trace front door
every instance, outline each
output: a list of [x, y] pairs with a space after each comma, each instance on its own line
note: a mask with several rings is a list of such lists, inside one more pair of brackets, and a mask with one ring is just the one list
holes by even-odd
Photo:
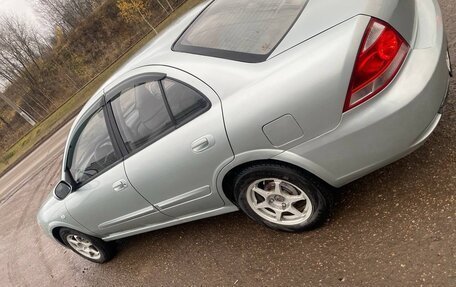
[[150, 224], [169, 220], [169, 217], [160, 213], [132, 187], [126, 175], [122, 158], [114, 146], [105, 121], [106, 114], [100, 106], [77, 130], [72, 140], [68, 154], [67, 166], [78, 188], [65, 199], [66, 207], [73, 218], [89, 230], [101, 236], [107, 235]]

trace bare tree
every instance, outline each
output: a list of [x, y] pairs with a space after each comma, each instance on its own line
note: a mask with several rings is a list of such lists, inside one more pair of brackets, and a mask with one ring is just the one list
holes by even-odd
[[163, 9], [166, 13], [168, 16], [170, 13], [167, 9], [161, 2], [160, 0], [156, 0], [156, 1]]
[[85, 18], [93, 12], [94, 8], [98, 5], [102, 3], [102, 0], [38, 0], [37, 2], [36, 9], [48, 23], [50, 23], [52, 27], [58, 26], [62, 28], [65, 33], [75, 28], [81, 20]]
[[35, 41], [36, 37], [32, 36], [37, 32], [32, 28], [16, 17], [10, 16], [5, 16], [0, 18], [1, 27], [0, 28], [0, 77], [12, 84], [16, 84], [23, 89], [26, 94], [31, 91], [31, 97], [33, 97], [39, 107], [45, 111], [49, 111], [49, 107], [55, 107], [54, 103], [41, 86], [39, 81], [36, 76], [41, 69], [39, 62], [39, 51], [38, 47], [40, 44]]
[[11, 127], [9, 123], [0, 115], [0, 122], [1, 122], [9, 129], [11, 129]]
[[173, 13], [174, 9], [170, 3], [169, 0], [164, 0], [167, 4]]

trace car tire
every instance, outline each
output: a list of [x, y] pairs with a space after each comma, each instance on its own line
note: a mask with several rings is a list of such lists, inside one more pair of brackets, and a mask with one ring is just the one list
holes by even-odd
[[247, 168], [240, 172], [237, 177], [234, 184], [234, 195], [240, 209], [255, 221], [267, 226], [275, 230], [290, 232], [300, 232], [310, 230], [320, 226], [325, 222], [329, 214], [332, 203], [332, 196], [331, 187], [317, 178], [299, 169], [279, 164], [259, 164]]
[[77, 254], [86, 259], [93, 262], [98, 263], [104, 263], [112, 259], [115, 253], [115, 250], [113, 245], [98, 238], [90, 236], [86, 234], [71, 229], [65, 228], [59, 229], [59, 234], [64, 244]]

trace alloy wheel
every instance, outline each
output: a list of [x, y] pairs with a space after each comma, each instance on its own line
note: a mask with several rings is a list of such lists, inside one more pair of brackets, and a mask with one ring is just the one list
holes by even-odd
[[77, 252], [85, 257], [95, 260], [99, 260], [101, 256], [100, 252], [97, 247], [93, 245], [93, 243], [89, 240], [78, 235], [70, 234], [68, 235], [67, 235], [66, 239], [69, 245]]
[[276, 178], [264, 178], [254, 182], [247, 188], [247, 202], [255, 213], [264, 219], [275, 224], [288, 225], [295, 225], [307, 221], [312, 214], [313, 208], [311, 201], [305, 192], [300, 188], [288, 181]]

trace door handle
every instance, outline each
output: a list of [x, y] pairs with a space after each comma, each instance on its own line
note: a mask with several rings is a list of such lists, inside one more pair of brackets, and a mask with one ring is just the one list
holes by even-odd
[[191, 145], [191, 147], [194, 153], [200, 153], [210, 148], [215, 145], [215, 140], [213, 136], [212, 135], [208, 135], [194, 141]]
[[119, 192], [125, 190], [128, 186], [127, 182], [124, 180], [120, 180], [116, 182], [112, 185], [114, 191], [117, 192]]

